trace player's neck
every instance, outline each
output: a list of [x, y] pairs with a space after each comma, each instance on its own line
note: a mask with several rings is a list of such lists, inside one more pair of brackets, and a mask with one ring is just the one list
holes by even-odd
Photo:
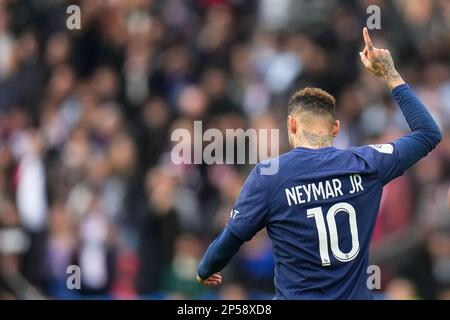
[[311, 131], [313, 130], [303, 130], [301, 135], [292, 136], [290, 141], [293, 148], [299, 148], [299, 147], [311, 149], [318, 149], [327, 147], [331, 147], [333, 142], [333, 135], [329, 133], [325, 133], [321, 130]]
[[332, 144], [317, 145], [305, 144], [301, 144], [299, 145], [295, 145], [294, 148], [300, 148], [315, 149], [319, 149], [328, 147], [332, 147]]

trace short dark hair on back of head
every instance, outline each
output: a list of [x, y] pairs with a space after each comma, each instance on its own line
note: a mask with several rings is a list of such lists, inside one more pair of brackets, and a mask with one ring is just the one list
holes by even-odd
[[330, 94], [324, 90], [318, 88], [308, 87], [296, 92], [290, 99], [288, 105], [288, 114], [291, 115], [295, 114], [299, 112], [310, 112], [317, 115], [328, 115], [335, 119], [335, 98]]

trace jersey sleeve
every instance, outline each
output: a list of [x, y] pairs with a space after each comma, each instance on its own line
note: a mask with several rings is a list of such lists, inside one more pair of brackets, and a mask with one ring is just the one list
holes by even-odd
[[215, 273], [220, 271], [228, 264], [230, 260], [233, 256], [239, 249], [243, 242], [240, 238], [236, 237], [228, 228], [224, 228], [221, 234], [212, 242], [199, 264], [198, 271], [198, 276], [202, 279], [206, 279]]
[[369, 145], [355, 148], [356, 153], [360, 155], [369, 165], [370, 168], [377, 173], [379, 179], [382, 184], [386, 184], [393, 179], [399, 176], [401, 176], [408, 167], [404, 159], [405, 157], [402, 151], [404, 144], [400, 138], [399, 140], [385, 144]]
[[258, 164], [251, 172], [243, 186], [234, 207], [230, 213], [230, 216], [227, 223], [227, 228], [235, 235], [243, 241], [248, 241], [259, 231], [265, 227], [269, 210], [268, 205], [270, 194], [270, 176], [261, 174], [261, 169], [262, 165]]
[[377, 145], [373, 145], [357, 148], [363, 155], [364, 159], [369, 162], [370, 166], [376, 169], [381, 180], [384, 184], [401, 175], [407, 169], [424, 157], [435, 148], [442, 138], [440, 130], [429, 112], [407, 84], [402, 84], [394, 89], [392, 93], [400, 108], [412, 132], [388, 144]]
[[378, 173], [379, 180], [382, 184], [386, 184], [392, 180], [400, 176], [409, 168], [428, 154], [430, 150], [424, 145], [422, 135], [417, 132], [412, 132], [390, 143], [384, 144], [369, 145], [355, 148], [356, 152], [362, 156], [372, 169]]

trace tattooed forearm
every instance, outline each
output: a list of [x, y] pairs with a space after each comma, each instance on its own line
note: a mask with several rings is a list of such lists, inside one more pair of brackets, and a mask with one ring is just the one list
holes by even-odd
[[321, 147], [330, 146], [332, 143], [332, 135], [328, 133], [324, 133], [320, 131], [317, 133], [310, 132], [303, 129], [303, 136], [310, 145], [313, 146]]
[[375, 75], [379, 77], [384, 80], [384, 81], [391, 90], [397, 86], [405, 83], [395, 68], [394, 63], [389, 50], [383, 49], [379, 49], [374, 47], [370, 38], [367, 27], [363, 29], [363, 34], [365, 45], [363, 52], [360, 52], [361, 61], [367, 69]]
[[383, 55], [385, 56], [380, 56], [373, 59], [372, 66], [374, 70], [375, 75], [376, 75], [388, 82], [393, 81], [400, 79], [400, 75], [399, 74], [396, 70], [394, 64], [394, 63], [390, 55]]

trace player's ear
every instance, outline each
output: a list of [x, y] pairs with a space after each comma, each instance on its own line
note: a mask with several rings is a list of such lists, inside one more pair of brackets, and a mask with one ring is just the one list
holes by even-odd
[[450, 189], [449, 187], [448, 194], [448, 207], [450, 210]]
[[340, 122], [339, 120], [335, 120], [333, 124], [332, 133], [333, 137], [336, 137], [338, 134], [340, 130]]
[[291, 133], [295, 135], [297, 130], [297, 122], [295, 118], [290, 115], [288, 115], [287, 123], [288, 129], [288, 133]]

